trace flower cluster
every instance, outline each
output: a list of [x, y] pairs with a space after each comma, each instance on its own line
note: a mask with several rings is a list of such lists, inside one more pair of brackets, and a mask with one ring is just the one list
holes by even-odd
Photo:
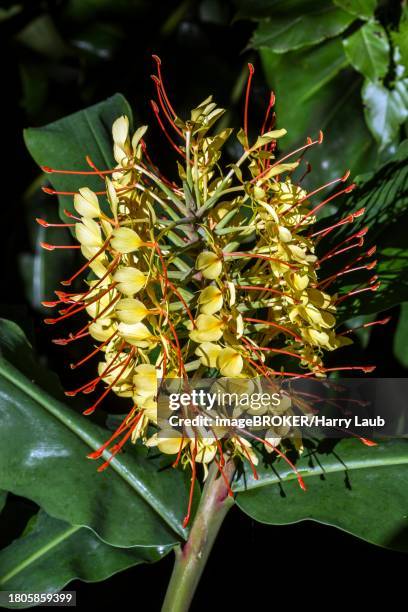
[[[157, 387], [159, 379], [181, 379], [188, 385], [189, 376], [253, 380], [260, 376], [275, 382], [288, 377], [322, 377], [335, 368], [324, 368], [324, 351], [332, 351], [351, 342], [347, 335], [336, 331], [336, 307], [343, 299], [362, 291], [374, 291], [378, 286], [375, 276], [345, 295], [339, 295], [339, 278], [356, 270], [373, 268], [373, 249], [362, 251], [365, 230], [357, 232], [318, 256], [317, 248], [337, 227], [350, 223], [365, 212], [360, 210], [328, 226], [316, 225], [320, 209], [335, 197], [353, 190], [353, 183], [314, 205], [315, 198], [325, 189], [346, 182], [349, 173], [309, 193], [301, 186], [302, 177], [295, 179], [305, 151], [322, 142], [322, 134], [281, 158], [276, 155], [278, 141], [286, 135], [286, 129], [274, 129], [273, 94], [259, 135], [251, 145], [248, 133], [248, 104], [253, 68], [248, 79], [243, 129], [236, 134], [243, 150], [239, 159], [225, 168], [225, 145], [233, 129], [216, 130], [215, 124], [224, 112], [208, 97], [184, 121], [177, 116], [164, 88], [159, 61], [156, 57], [157, 73], [153, 78], [159, 103], [151, 102], [154, 114], [177, 155], [178, 182], [165, 178], [151, 160], [145, 140], [146, 126], [140, 127], [132, 134], [127, 116], [118, 117], [112, 128], [115, 168], [104, 170], [96, 168], [88, 157], [91, 170], [76, 172], [80, 175], [97, 174], [105, 184], [102, 197], [83, 186], [74, 196], [73, 230], [87, 263], [63, 285], [70, 285], [80, 274], [86, 273], [86, 288], [80, 293], [57, 291], [58, 301], [46, 305], [63, 307], [58, 316], [45, 321], [51, 324], [85, 310], [90, 320], [84, 327], [56, 343], [65, 344], [89, 334], [96, 348], [73, 367], [98, 355], [98, 377], [67, 395], [93, 392], [100, 383], [106, 387], [85, 413], [91, 414], [110, 391], [132, 403], [130, 413], [105, 445], [91, 456], [97, 458], [108, 452], [107, 465], [129, 437], [177, 456], [176, 463], [193, 466], [193, 487], [196, 463], [217, 462], [222, 473], [225, 453], [249, 460], [253, 468], [258, 462], [250, 441], [240, 432], [220, 432], [209, 438], [199, 432], [163, 440], [154, 433], [157, 417]], [[279, 449], [280, 435], [270, 431], [261, 442], [289, 462], [284, 451]], [[340, 269], [326, 277], [320, 273], [326, 260], [339, 259]], [[292, 364], [289, 372], [282, 367], [283, 359]], [[49, 173], [74, 172], [44, 168]], [[286, 410], [295, 410], [294, 402], [288, 402]], [[44, 248], [53, 249], [59, 246], [43, 244]]]

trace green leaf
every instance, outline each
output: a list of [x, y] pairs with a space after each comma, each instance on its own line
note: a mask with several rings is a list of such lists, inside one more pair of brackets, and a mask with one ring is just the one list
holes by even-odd
[[103, 540], [116, 546], [165, 546], [173, 544], [187, 534], [181, 523], [188, 504], [189, 472], [172, 469], [164, 455], [152, 458], [144, 447], [129, 445], [126, 452], [113, 458], [109, 469], [97, 474], [97, 463], [85, 458], [88, 453], [100, 447], [112, 434], [66, 406], [58, 399], [54, 383], [51, 395], [42, 388], [43, 379], [51, 374], [42, 370], [31, 354], [31, 348], [20, 329], [10, 321], [0, 320], [0, 385], [2, 400], [0, 406], [2, 426], [0, 432], [0, 488], [31, 499], [52, 516], [75, 525], [89, 526]]
[[391, 31], [391, 37], [395, 47], [398, 47], [401, 58], [401, 63], [404, 67], [407, 74], [408, 72], [408, 9], [405, 5], [405, 9], [399, 25], [398, 31]]
[[356, 73], [343, 70], [348, 64], [341, 42], [335, 39], [308, 50], [279, 55], [263, 48], [260, 53], [268, 85], [276, 94], [276, 110], [279, 127], [288, 128], [288, 134], [282, 142], [285, 148], [281, 153], [287, 153], [297, 146], [304, 144], [308, 135], [315, 137], [320, 129], [324, 130], [325, 138], [323, 144], [309, 149], [305, 157], [312, 164], [313, 170], [310, 176], [310, 185], [316, 186], [343, 175], [348, 167], [354, 175], [367, 171], [372, 165], [376, 155], [375, 144], [365, 124], [360, 98], [359, 90], [361, 79]]
[[380, 443], [377, 447], [368, 447], [355, 440], [342, 440], [336, 444], [332, 452], [326, 452], [322, 449], [307, 452], [296, 464], [307, 486], [307, 491], [301, 490], [290, 468], [282, 461], [274, 461], [273, 467], [261, 465], [258, 471], [259, 481], [254, 480], [250, 470], [246, 469], [245, 473], [235, 485], [235, 490], [239, 492], [236, 498], [237, 505], [253, 519], [264, 523], [280, 525], [306, 520], [312, 520], [337, 527], [375, 544], [403, 551], [408, 551], [408, 440], [395, 440]]
[[[60, 590], [75, 578], [90, 582], [101, 581], [120, 571], [141, 563], [149, 563], [157, 561], [170, 551], [170, 546], [122, 548], [110, 546], [100, 540], [91, 530], [84, 527], [72, 525], [49, 516], [41, 510], [29, 527], [21, 536], [0, 552], [0, 590], [53, 593]], [[14, 608], [27, 606], [14, 604], [6, 607]]]
[[369, 22], [343, 41], [345, 52], [352, 66], [370, 81], [376, 81], [384, 77], [387, 73], [389, 60], [390, 47], [386, 32], [381, 25], [373, 22]]
[[377, 6], [377, 0], [334, 0], [334, 4], [338, 6], [352, 14], [362, 19], [369, 19], [372, 17]]
[[[111, 169], [116, 163], [113, 158], [111, 129], [115, 119], [122, 115], [127, 115], [132, 122], [132, 112], [125, 98], [120, 94], [116, 94], [106, 100], [68, 116], [46, 126], [38, 128], [29, 128], [24, 131], [25, 143], [32, 156], [39, 166], [45, 166], [60, 170], [92, 170], [85, 161], [88, 154], [98, 169]], [[86, 176], [51, 173], [46, 175], [56, 191], [78, 191], [79, 187], [87, 186], [94, 191], [104, 191], [105, 187], [104, 183], [97, 175]], [[73, 203], [73, 196], [59, 196], [60, 216], [65, 220], [64, 209], [74, 212]], [[101, 197], [102, 203], [107, 199]]]
[[408, 117], [408, 78], [403, 78], [396, 81], [392, 90], [379, 83], [366, 82], [363, 87], [362, 92], [362, 96], [365, 109], [366, 122], [372, 134], [379, 144], [380, 150], [384, 150], [387, 145], [398, 142], [400, 127]]
[[7, 491], [0, 490], [0, 514], [3, 509], [6, 503], [7, 497]]
[[[408, 299], [408, 252], [406, 238], [406, 229], [408, 221], [408, 141], [403, 141], [395, 155], [375, 172], [371, 172], [356, 179], [357, 186], [343, 206], [343, 217], [350, 212], [365, 208], [365, 214], [346, 226], [330, 239], [330, 245], [337, 244], [352, 234], [365, 227], [370, 228], [365, 238], [364, 252], [374, 245], [378, 246], [374, 257], [378, 262], [375, 272], [378, 276], [381, 283], [377, 292], [370, 292], [345, 300], [340, 309], [338, 319], [343, 321], [351, 317], [383, 311]], [[357, 273], [349, 276], [349, 287], [342, 285], [344, 292], [370, 276], [366, 273], [361, 276]]]
[[311, 46], [338, 35], [346, 29], [354, 19], [350, 14], [322, 1], [307, 4], [302, 11], [285, 15], [272, 13], [270, 19], [262, 21], [258, 26], [251, 41], [251, 46], [255, 48], [267, 47], [277, 53], [285, 53], [289, 51]]
[[408, 367], [408, 302], [406, 302], [401, 305], [400, 315], [397, 328], [394, 337], [394, 355], [404, 367]]

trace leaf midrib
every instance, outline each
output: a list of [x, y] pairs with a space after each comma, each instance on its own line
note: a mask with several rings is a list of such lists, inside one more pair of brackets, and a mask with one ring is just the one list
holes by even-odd
[[71, 526], [67, 528], [65, 532], [52, 539], [52, 540], [27, 557], [21, 562], [2, 577], [0, 577], [0, 585], [4, 585], [10, 580], [40, 558], [69, 537], [84, 527], [78, 526]]
[[[60, 422], [76, 435], [93, 450], [97, 450], [101, 446], [101, 442], [97, 440], [90, 434], [83, 431], [63, 416], [47, 400], [48, 395], [44, 390], [39, 387], [38, 393], [32, 382], [23, 374], [8, 362], [3, 359], [0, 362], [0, 374], [24, 393], [50, 413]], [[161, 508], [162, 504], [157, 498], [153, 499], [151, 495], [144, 495], [143, 493], [147, 488], [143, 485], [135, 486], [134, 478], [127, 468], [123, 466], [118, 458], [114, 457], [110, 462], [110, 465], [117, 473], [149, 506], [172, 530], [177, 536], [186, 537], [186, 531], [175, 521], [171, 521], [166, 513]], [[102, 455], [106, 460], [111, 457], [110, 453], [105, 450]], [[60, 404], [59, 400], [53, 399], [53, 404]], [[19, 378], [20, 377], [27, 382], [26, 386]], [[62, 403], [63, 410], [68, 410]], [[18, 373], [18, 376], [13, 375], [14, 371]]]
[[[345, 472], [363, 469], [368, 469], [408, 464], [408, 451], [406, 456], [398, 457], [376, 457], [374, 460], [365, 458], [352, 460], [349, 462], [340, 462], [329, 464], [316, 466], [311, 470], [307, 468], [298, 468], [299, 474], [304, 478], [316, 477], [330, 473]], [[233, 487], [234, 491], [241, 493], [249, 491], [254, 489], [289, 481], [296, 480], [296, 473], [288, 472], [278, 475], [271, 475], [271, 478], [267, 478], [256, 481], [251, 479], [251, 486], [237, 488]]]

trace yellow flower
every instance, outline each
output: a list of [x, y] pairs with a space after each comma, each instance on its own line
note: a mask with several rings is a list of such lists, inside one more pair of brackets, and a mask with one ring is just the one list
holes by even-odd
[[195, 322], [196, 328], [191, 331], [189, 335], [191, 340], [198, 343], [209, 342], [213, 342], [218, 340], [222, 337], [224, 324], [221, 319], [212, 315], [199, 314]]
[[141, 348], [147, 348], [156, 342], [155, 338], [147, 327], [143, 323], [139, 322], [139, 323], [132, 324], [120, 323], [118, 327], [118, 331], [119, 335], [125, 339], [128, 343], [134, 346]]
[[116, 306], [115, 311], [120, 321], [125, 323], [132, 324], [138, 323], [144, 319], [148, 315], [149, 311], [144, 305], [141, 301], [131, 298], [123, 298], [118, 302]]
[[157, 392], [157, 371], [154, 365], [148, 364], [139, 364], [134, 370], [133, 382], [135, 393], [138, 396], [142, 398], [152, 398]]
[[84, 246], [89, 247], [101, 247], [103, 242], [102, 239], [101, 229], [97, 222], [92, 219], [87, 217], [83, 217], [81, 223], [75, 224], [75, 232], [77, 240]]
[[144, 245], [143, 241], [134, 230], [126, 227], [121, 227], [116, 229], [112, 232], [111, 245], [115, 251], [125, 254], [133, 252], [137, 250]]
[[217, 358], [217, 366], [219, 369], [222, 376], [230, 377], [234, 377], [239, 375], [242, 371], [243, 367], [243, 359], [240, 353], [230, 347], [222, 349]]
[[215, 344], [210, 342], [204, 342], [196, 348], [195, 353], [200, 359], [202, 364], [207, 367], [212, 368], [217, 367], [217, 358], [222, 350], [221, 346]]
[[204, 277], [208, 279], [213, 280], [219, 277], [222, 271], [222, 262], [218, 256], [214, 252], [204, 251], [198, 255], [196, 262], [196, 269], [200, 271]]
[[118, 269], [113, 276], [113, 280], [117, 283], [117, 288], [120, 292], [129, 297], [134, 295], [140, 291], [145, 287], [148, 278], [139, 269], [132, 267], [123, 267]]
[[101, 213], [98, 198], [95, 193], [88, 188], [84, 187], [79, 189], [79, 194], [75, 194], [74, 199], [74, 206], [76, 211], [82, 216], [91, 218], [100, 217]]
[[200, 292], [198, 300], [200, 307], [200, 311], [204, 314], [211, 315], [217, 312], [222, 308], [223, 304], [223, 298], [222, 293], [216, 286], [210, 285]]

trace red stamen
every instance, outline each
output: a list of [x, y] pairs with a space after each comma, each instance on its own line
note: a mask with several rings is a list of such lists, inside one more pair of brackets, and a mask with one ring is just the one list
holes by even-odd
[[299, 485], [305, 492], [307, 488], [299, 472], [294, 464], [290, 460], [287, 456], [276, 447], [268, 441], [261, 438], [249, 432], [245, 432], [246, 434], [265, 445], [270, 447], [289, 465], [294, 472], [298, 481]]
[[150, 103], [156, 118], [158, 122], [160, 127], [165, 135], [170, 144], [176, 151], [178, 153], [184, 158], [186, 158], [185, 154], [172, 139], [160, 117], [160, 112], [158, 107], [156, 103], [152, 100], [151, 99]]
[[46, 228], [51, 227], [72, 227], [76, 225], [74, 224], [64, 224], [54, 223], [50, 223], [45, 220], [40, 218], [35, 218], [36, 222], [41, 226]]
[[117, 333], [116, 329], [115, 332], [106, 340], [101, 344], [96, 347], [93, 351], [79, 361], [75, 363], [71, 363], [70, 366], [71, 369], [75, 369], [80, 366], [91, 358], [95, 355], [114, 338]]
[[[302, 219], [293, 227], [295, 231], [299, 226], [303, 224], [306, 219], [312, 215], [316, 214], [323, 206], [340, 196], [340, 195], [351, 192], [355, 188], [356, 184], [352, 184], [346, 188], [337, 192], [319, 204], [302, 217]], [[336, 180], [341, 180], [340, 178]]]
[[153, 60], [156, 62], [157, 70], [158, 72], [158, 76], [160, 80], [161, 89], [163, 94], [164, 99], [168, 107], [169, 111], [173, 114], [174, 118], [178, 117], [172, 106], [168, 97], [165, 89], [161, 71], [161, 62], [160, 58], [156, 55], [152, 55]]
[[79, 249], [82, 247], [79, 245], [52, 245], [44, 242], [40, 242], [40, 246], [46, 250], [52, 251], [58, 249]]
[[309, 138], [307, 139], [307, 143], [301, 147], [287, 154], [275, 162], [266, 169], [251, 180], [250, 182], [253, 183], [257, 181], [267, 174], [271, 168], [275, 167], [290, 157], [316, 144], [321, 144], [323, 137], [323, 133], [320, 131], [318, 140], [313, 141]]
[[184, 139], [182, 131], [178, 128], [170, 114], [168, 109], [166, 105], [162, 90], [161, 89], [161, 82], [157, 76], [153, 75], [151, 77], [156, 87], [157, 95], [159, 102], [164, 114], [172, 128], [176, 131], [179, 136]]
[[82, 272], [88, 268], [90, 264], [102, 254], [106, 249], [106, 248], [110, 241], [110, 237], [108, 237], [106, 241], [105, 241], [100, 249], [75, 273], [68, 279], [60, 282], [62, 285], [67, 286], [71, 285], [72, 281], [79, 276]]
[[355, 212], [340, 220], [340, 221], [333, 225], [323, 229], [310, 235], [312, 237], [320, 236], [323, 238], [336, 228], [346, 224], [353, 222], [357, 218], [361, 216], [365, 213], [365, 207]]
[[342, 366], [344, 367], [340, 367], [324, 368], [322, 371], [326, 373], [328, 372], [341, 371], [346, 371], [355, 370], [362, 371], [365, 373], [372, 373], [376, 368], [376, 366]]
[[[106, 175], [118, 172], [118, 169], [103, 170], [103, 171], [95, 169], [94, 171], [67, 170], [54, 169], [47, 166], [41, 166], [41, 168], [44, 172], [49, 173], [63, 174], [72, 175], [92, 175], [99, 174]], [[43, 187], [44, 191], [50, 188]], [[86, 157], [87, 161], [90, 158]], [[47, 194], [50, 191], [46, 191]], [[93, 167], [90, 163], [91, 167]]]
[[[73, 191], [57, 191], [53, 189], [46, 187], [41, 187], [42, 191], [50, 195], [62, 195], [73, 196], [79, 194], [79, 192]], [[93, 192], [97, 195], [106, 195], [106, 190], [102, 191], [99, 191]]]
[[383, 325], [388, 324], [391, 319], [391, 317], [386, 317], [384, 319], [366, 323], [348, 330], [344, 331], [338, 335], [342, 336], [350, 334], [359, 329], [363, 328], [367, 328], [376, 325]]

